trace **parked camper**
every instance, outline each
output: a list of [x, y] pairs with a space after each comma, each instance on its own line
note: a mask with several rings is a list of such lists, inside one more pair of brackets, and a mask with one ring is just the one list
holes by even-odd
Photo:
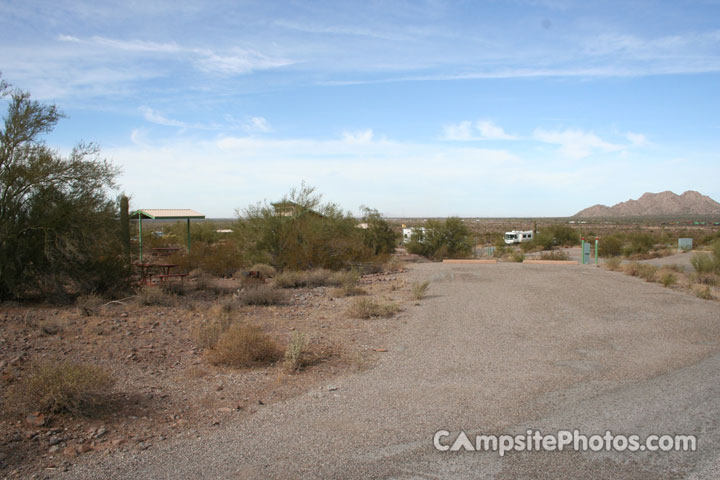
[[533, 231], [516, 231], [515, 230], [505, 233], [504, 239], [506, 244], [510, 245], [532, 241], [533, 239]]

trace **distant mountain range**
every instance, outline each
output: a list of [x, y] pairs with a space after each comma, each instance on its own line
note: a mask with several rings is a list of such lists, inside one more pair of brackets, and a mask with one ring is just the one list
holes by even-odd
[[613, 217], [695, 215], [720, 215], [720, 204], [709, 197], [701, 194], [696, 191], [689, 190], [680, 195], [667, 191], [659, 193], [645, 193], [638, 199], [621, 202], [611, 207], [598, 204], [585, 209], [577, 213], [574, 217]]

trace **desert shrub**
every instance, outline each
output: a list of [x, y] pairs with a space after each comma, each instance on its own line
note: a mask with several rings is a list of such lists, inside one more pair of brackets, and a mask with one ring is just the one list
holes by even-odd
[[715, 260], [712, 256], [707, 253], [703, 252], [699, 252], [692, 255], [690, 262], [694, 269], [698, 273], [711, 273], [715, 271], [717, 266]]
[[645, 263], [636, 262], [632, 262], [624, 266], [624, 270], [627, 275], [640, 277], [648, 281], [653, 281], [657, 272], [658, 268], [653, 265]]
[[408, 252], [437, 260], [445, 258], [461, 258], [470, 256], [473, 246], [470, 240], [470, 231], [459, 217], [449, 217], [445, 221], [433, 220], [426, 221], [425, 230], [415, 229], [406, 247]]
[[426, 295], [430, 285], [430, 281], [424, 281], [422, 282], [413, 283], [411, 287], [412, 298], [416, 300], [422, 300]]
[[563, 261], [569, 259], [569, 255], [565, 251], [559, 250], [555, 250], [550, 252], [544, 252], [540, 255], [540, 259], [545, 260], [554, 260]]
[[92, 316], [98, 313], [100, 308], [104, 302], [103, 298], [97, 295], [93, 294], [88, 294], [86, 295], [81, 295], [76, 298], [76, 309], [79, 315], [84, 316]]
[[720, 276], [714, 273], [696, 273], [691, 274], [690, 279], [695, 283], [705, 285], [714, 286], [718, 284]]
[[156, 286], [146, 286], [139, 290], [136, 296], [137, 303], [144, 306], [172, 306], [176, 304], [177, 298], [173, 295], [168, 293], [160, 287]]
[[28, 411], [39, 411], [49, 413], [68, 413], [80, 416], [92, 414], [107, 401], [107, 395], [114, 382], [113, 378], [101, 368], [93, 365], [67, 362], [44, 362], [34, 364], [28, 374], [16, 387], [11, 394], [12, 398], [11, 402]]
[[656, 238], [652, 234], [645, 232], [633, 232], [629, 234], [628, 233], [626, 242], [623, 248], [623, 255], [628, 256], [635, 254], [648, 254], [656, 242]]
[[261, 306], [280, 305], [287, 302], [287, 296], [283, 291], [275, 289], [268, 285], [264, 285], [253, 288], [249, 288], [237, 294], [237, 300], [240, 304], [247, 305], [256, 305]]
[[572, 246], [577, 245], [580, 241], [580, 235], [575, 229], [567, 225], [560, 224], [550, 225], [548, 229], [554, 240], [554, 245], [567, 246]]
[[236, 241], [228, 240], [224, 240], [219, 242], [211, 244], [199, 241], [192, 244], [191, 249], [189, 253], [184, 250], [174, 254], [169, 258], [169, 262], [178, 265], [181, 271], [188, 272], [198, 269], [202, 269], [205, 273], [221, 277], [230, 277], [236, 271], [242, 267], [244, 263], [244, 259], [242, 250], [240, 246]]
[[663, 271], [660, 275], [659, 281], [663, 284], [664, 287], [669, 287], [677, 283], [677, 278], [673, 272], [671, 271]]
[[605, 264], [609, 270], [616, 271], [620, 270], [622, 261], [621, 258], [617, 257], [610, 257], [605, 263]]
[[394, 252], [398, 241], [399, 235], [393, 231], [389, 224], [381, 215], [377, 210], [362, 206], [361, 208], [364, 214], [361, 221], [368, 227], [361, 229], [362, 238], [365, 245], [368, 248], [376, 255], [389, 254]]
[[258, 364], [276, 361], [280, 355], [279, 349], [272, 339], [257, 326], [241, 325], [234, 324], [220, 335], [216, 343], [208, 353], [210, 361], [214, 364], [236, 367], [248, 367]]
[[352, 302], [348, 312], [349, 316], [353, 318], [367, 319], [370, 318], [384, 318], [391, 317], [399, 311], [399, 307], [393, 303], [382, 304], [370, 298], [359, 298]]
[[316, 195], [314, 189], [303, 183], [300, 189], [295, 189], [280, 202], [273, 204], [258, 204], [245, 209], [236, 225], [242, 243], [246, 247], [248, 258], [269, 263], [282, 270], [304, 270], [318, 268], [337, 270], [345, 268], [354, 263], [366, 261], [374, 256], [372, 249], [365, 245], [361, 229], [356, 228], [357, 220], [334, 204], [321, 204], [321, 195]]
[[63, 331], [64, 327], [63, 323], [56, 318], [52, 317], [39, 321], [37, 324], [37, 326], [41, 332], [45, 335], [55, 335]]
[[622, 255], [624, 242], [619, 236], [615, 235], [610, 235], [600, 239], [598, 243], [598, 255], [605, 258], [610, 257], [614, 257]]
[[345, 284], [340, 287], [333, 290], [332, 295], [335, 297], [341, 297], [356, 296], [367, 295], [367, 291], [360, 287], [354, 284]]
[[250, 267], [249, 271], [259, 272], [259, 273], [263, 279], [271, 278], [275, 276], [277, 272], [275, 268], [269, 265], [261, 263], [256, 263]]
[[230, 315], [220, 313], [210, 316], [210, 318], [204, 318], [197, 322], [193, 329], [193, 337], [198, 347], [205, 349], [211, 349], [216, 345], [221, 335], [229, 329], [234, 322]]
[[345, 271], [335, 272], [324, 269], [318, 269], [307, 271], [284, 271], [277, 275], [273, 280], [274, 286], [278, 288], [313, 288], [323, 286], [341, 286], [347, 284], [353, 284], [357, 282], [358, 276], [357, 272], [353, 271]]
[[525, 256], [523, 252], [521, 251], [516, 250], [512, 252], [510, 257], [511, 261], [520, 263], [524, 261]]
[[383, 265], [382, 269], [383, 271], [396, 273], [404, 270], [406, 266], [404, 262], [400, 261], [397, 256], [393, 256]]
[[99, 148], [92, 144], [79, 144], [66, 156], [46, 145], [41, 137], [52, 131], [63, 116], [54, 105], [46, 105], [32, 100], [29, 93], [13, 89], [0, 79], [0, 100], [7, 110], [0, 132], [0, 273], [0, 301], [40, 295], [49, 300], [68, 302], [71, 294], [96, 292], [101, 294], [122, 295], [127, 291], [131, 271], [124, 255], [121, 239], [118, 204], [108, 196], [114, 188], [118, 169], [108, 162], [99, 158]]
[[715, 298], [714, 297], [709, 286], [704, 286], [706, 287], [696, 288], [694, 290], [697, 297], [706, 300], [712, 300]]
[[183, 296], [187, 293], [187, 289], [184, 283], [185, 282], [168, 280], [159, 284], [159, 288], [167, 295], [172, 296]]
[[285, 350], [284, 359], [285, 368], [289, 371], [299, 371], [304, 365], [304, 356], [307, 343], [307, 336], [299, 332], [294, 332]]

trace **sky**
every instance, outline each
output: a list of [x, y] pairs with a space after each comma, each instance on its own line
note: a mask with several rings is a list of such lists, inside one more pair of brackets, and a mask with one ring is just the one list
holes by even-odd
[[356, 214], [362, 204], [391, 217], [490, 217], [569, 216], [593, 204], [611, 205], [650, 192], [696, 190], [720, 201], [720, 0], [624, 1], [559, 0], [295, 1], [66, 1], [0, 0], [0, 72], [5, 80], [43, 102], [56, 104], [66, 115], [45, 142], [64, 154], [80, 141], [98, 143], [104, 156], [120, 168], [119, 190], [131, 196], [131, 208], [193, 208], [210, 217], [230, 217], [253, 203], [278, 200], [304, 181], [322, 193], [324, 199]]

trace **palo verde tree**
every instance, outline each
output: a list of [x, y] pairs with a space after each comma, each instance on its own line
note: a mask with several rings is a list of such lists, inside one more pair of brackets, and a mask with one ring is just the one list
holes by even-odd
[[279, 202], [274, 204], [260, 203], [237, 212], [240, 218], [237, 225], [242, 242], [247, 250], [248, 258], [270, 264], [281, 269], [300, 270], [316, 268], [341, 269], [373, 258], [373, 252], [363, 241], [361, 229], [356, 228], [357, 221], [349, 214], [344, 212], [336, 205], [331, 203], [323, 204], [321, 195], [315, 193], [315, 189], [303, 183], [299, 189], [294, 189]]
[[71, 293], [103, 292], [114, 289], [127, 279], [127, 266], [122, 257], [117, 206], [108, 196], [118, 172], [111, 164], [99, 158], [99, 150], [94, 144], [78, 144], [68, 156], [63, 156], [43, 142], [42, 136], [51, 131], [63, 116], [54, 105], [47, 105], [31, 99], [30, 94], [3, 83], [0, 87], [0, 101], [7, 104], [7, 113], [0, 131], [0, 299], [14, 299], [38, 295], [55, 300], [67, 299]]

